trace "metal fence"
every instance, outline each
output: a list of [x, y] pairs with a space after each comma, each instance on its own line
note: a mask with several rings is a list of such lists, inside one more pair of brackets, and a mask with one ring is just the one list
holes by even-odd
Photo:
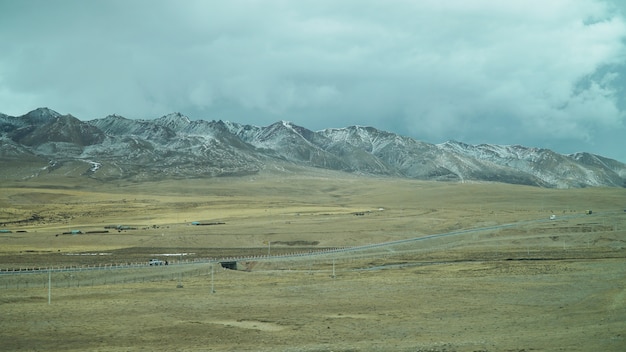
[[0, 289], [43, 288], [51, 287], [56, 288], [84, 287], [89, 286], [163, 281], [180, 280], [185, 277], [202, 275], [207, 273], [206, 266], [187, 264], [179, 265], [157, 266], [152, 267], [148, 266], [107, 266], [83, 268], [72, 267], [44, 269], [40, 270], [3, 272], [0, 276]]

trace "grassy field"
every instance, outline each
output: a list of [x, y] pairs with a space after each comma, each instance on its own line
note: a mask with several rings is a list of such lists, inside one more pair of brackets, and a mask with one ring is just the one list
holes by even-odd
[[[0, 277], [0, 351], [504, 351], [622, 351], [626, 349], [626, 230], [626, 189], [600, 188], [561, 190], [487, 183], [436, 183], [400, 179], [356, 177], [332, 172], [265, 172], [255, 176], [137, 183], [101, 183], [70, 178], [4, 182], [0, 188], [0, 222], [8, 233], [0, 233], [0, 269], [145, 263], [151, 258], [173, 253], [187, 253], [185, 260], [317, 251], [410, 239], [474, 228], [489, 229], [338, 254], [286, 259], [261, 259], [240, 264], [241, 270], [225, 270], [213, 263], [114, 270], [105, 278], [81, 272], [68, 282], [67, 275], [55, 272], [50, 304], [45, 274], [29, 287], [5, 283], [23, 279]], [[108, 225], [126, 225], [133, 229], [101, 233]], [[194, 221], [215, 225], [193, 226]], [[79, 229], [83, 234], [63, 234]], [[496, 225], [518, 223], [501, 229]]]

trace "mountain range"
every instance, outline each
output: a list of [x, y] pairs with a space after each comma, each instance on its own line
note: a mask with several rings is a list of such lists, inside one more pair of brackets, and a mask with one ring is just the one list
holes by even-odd
[[169, 178], [191, 178], [250, 175], [267, 168], [311, 167], [364, 175], [444, 181], [467, 182], [487, 181], [555, 188], [572, 188], [598, 186], [626, 187], [626, 164], [591, 153], [560, 154], [550, 150], [517, 145], [469, 144], [455, 141], [433, 144], [370, 127], [354, 126], [313, 131], [286, 121], [280, 121], [265, 127], [254, 126], [224, 121], [191, 120], [180, 113], [169, 114], [152, 120], [131, 119], [116, 115], [88, 121], [83, 121], [71, 115], [62, 115], [48, 108], [39, 108], [21, 116], [0, 115], [0, 159], [5, 173], [9, 172], [17, 178], [25, 179], [53, 174], [64, 174], [106, 181], [124, 179], [137, 181]]

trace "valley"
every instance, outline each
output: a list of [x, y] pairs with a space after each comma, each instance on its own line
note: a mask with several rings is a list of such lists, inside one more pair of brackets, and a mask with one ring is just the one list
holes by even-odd
[[[625, 287], [626, 221], [624, 188], [551, 189], [495, 183], [446, 183], [382, 177], [362, 177], [328, 170], [310, 169], [295, 174], [276, 169], [240, 177], [107, 183], [89, 179], [79, 182], [53, 177], [6, 181], [0, 188], [0, 222], [8, 232], [0, 233], [0, 270], [40, 267], [88, 267], [136, 263], [144, 267], [68, 273], [0, 275], [0, 349], [30, 351], [136, 350], [165, 351], [523, 351], [622, 351], [626, 343], [623, 331], [626, 308]], [[227, 270], [205, 258], [258, 257], [238, 264], [238, 270]], [[152, 267], [146, 265], [151, 258], [169, 259], [170, 266]], [[364, 247], [358, 250], [324, 254], [325, 249]], [[455, 235], [419, 240], [427, 236], [446, 233]], [[301, 257], [279, 257], [289, 253], [307, 253]], [[129, 226], [119, 230], [105, 227], [112, 225]], [[385, 242], [398, 244], [366, 247]], [[185, 257], [165, 255], [185, 252]], [[192, 225], [193, 221], [215, 225]]]

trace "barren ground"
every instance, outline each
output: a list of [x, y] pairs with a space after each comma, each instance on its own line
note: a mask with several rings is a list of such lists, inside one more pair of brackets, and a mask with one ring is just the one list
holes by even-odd
[[[240, 270], [225, 270], [211, 263], [138, 269], [133, 280], [124, 281], [125, 269], [110, 272], [116, 283], [51, 286], [50, 297], [46, 282], [28, 287], [13, 284], [27, 280], [27, 276], [0, 275], [0, 351], [505, 351], [626, 351], [626, 189], [603, 189], [552, 190], [499, 184], [456, 184], [353, 177], [320, 171], [316, 174], [263, 174], [252, 177], [170, 181], [156, 183], [72, 184], [72, 180], [3, 182], [0, 188], [0, 221], [10, 233], [0, 233], [0, 269], [130, 263], [149, 261], [166, 253], [187, 253], [186, 259], [307, 252], [393, 241], [474, 228], [491, 229], [367, 250], [299, 259], [240, 262]], [[138, 281], [135, 276], [160, 272], [174, 273], [159, 280]], [[107, 225], [127, 225], [134, 229], [100, 233]], [[56, 273], [50, 276], [56, 281], [68, 280], [67, 275]], [[190, 267], [196, 274], [175, 277]], [[193, 220], [214, 225], [192, 226]], [[493, 226], [525, 222], [501, 229]], [[62, 234], [78, 228], [83, 234]], [[554, 213], [557, 220], [546, 220]]]

